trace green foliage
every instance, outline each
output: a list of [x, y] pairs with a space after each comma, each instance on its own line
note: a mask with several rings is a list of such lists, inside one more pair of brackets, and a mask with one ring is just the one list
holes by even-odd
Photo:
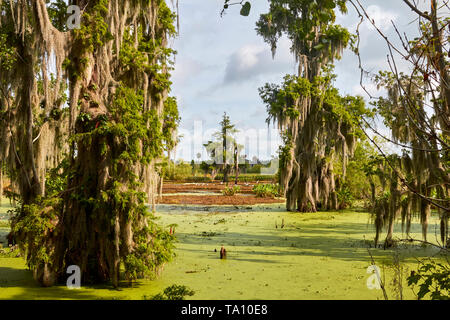
[[28, 205], [18, 206], [10, 212], [12, 217], [11, 220], [11, 228], [17, 239], [23, 253], [27, 253], [27, 264], [32, 270], [43, 264], [52, 265], [55, 261], [53, 256], [54, 252], [54, 245], [51, 240], [58, 237], [60, 231], [58, 227], [61, 216], [63, 203], [61, 198], [38, 198], [35, 203]]
[[[173, 251], [174, 247], [175, 236], [166, 231], [156, 224], [153, 217], [149, 217], [149, 226], [136, 231], [134, 237], [136, 245], [134, 251], [124, 258], [125, 275], [127, 279], [132, 280], [145, 277], [153, 277], [157, 272], [159, 267], [165, 263], [171, 261], [174, 255]], [[139, 213], [143, 214], [148, 211], [146, 207], [143, 204]]]
[[143, 296], [144, 300], [184, 300], [188, 296], [193, 296], [196, 292], [183, 285], [173, 285], [171, 286], [166, 288], [163, 293], [160, 293], [148, 299], [147, 296]]
[[[343, 160], [343, 173], [345, 177], [345, 167], [348, 157], [353, 151], [356, 138], [364, 135], [359, 129], [359, 119], [368, 113], [362, 97], [342, 96], [334, 86], [333, 61], [340, 58], [343, 51], [355, 38], [343, 27], [335, 24], [337, 11], [346, 12], [346, 0], [325, 0], [310, 1], [306, 0], [272, 0], [270, 4], [269, 12], [260, 16], [256, 30], [271, 47], [274, 56], [278, 42], [284, 35], [291, 41], [291, 50], [299, 65], [297, 76], [287, 75], [281, 85], [267, 84], [258, 90], [268, 113], [267, 123], [277, 123], [285, 143], [279, 152], [280, 163], [279, 181], [286, 189], [288, 210], [315, 211], [323, 199], [325, 207], [337, 206], [334, 196], [334, 178], [332, 170], [333, 161], [340, 156]], [[321, 190], [315, 193], [310, 189], [318, 185]], [[312, 172], [323, 172], [316, 175]]]
[[354, 197], [352, 193], [347, 185], [343, 185], [338, 191], [337, 189], [337, 196], [339, 204], [339, 209], [345, 209], [351, 207], [353, 203], [354, 199]]
[[231, 6], [236, 5], [241, 5], [240, 15], [245, 16], [249, 16], [251, 9], [251, 4], [249, 1], [245, 1], [243, 0], [239, 2], [230, 3], [231, 0], [224, 0], [224, 5], [221, 15], [223, 15], [227, 9]]
[[80, 56], [85, 52], [93, 52], [96, 47], [100, 47], [106, 42], [113, 39], [113, 36], [109, 33], [108, 29], [108, 25], [104, 18], [108, 12], [108, 0], [98, 0], [94, 6], [90, 10], [83, 13], [83, 22], [80, 27], [80, 29], [75, 29], [74, 32], [75, 39], [81, 42], [81, 48], [83, 48], [84, 52], [79, 52]]
[[[164, 169], [163, 174], [164, 179], [174, 181], [180, 181], [196, 183], [207, 182], [214, 182], [210, 176], [191, 176], [192, 168], [186, 163], [179, 163], [181, 164], [174, 165], [172, 164], [170, 169]], [[276, 181], [277, 177], [276, 175], [272, 175], [250, 174], [240, 174], [238, 177], [238, 182], [244, 183], [248, 183], [262, 181]], [[214, 181], [223, 181], [223, 174], [218, 174], [214, 177]], [[235, 175], [230, 175], [229, 179], [235, 181]]]
[[211, 172], [214, 168], [213, 166], [204, 161], [203, 160], [201, 164], [200, 165], [200, 169], [204, 172], [202, 173], [207, 174]]
[[[143, 191], [147, 178], [140, 175], [146, 168], [151, 173], [150, 165], [162, 156], [164, 150], [170, 150], [176, 145], [172, 135], [179, 122], [176, 98], [165, 98], [170, 89], [171, 57], [175, 52], [167, 46], [167, 37], [176, 33], [173, 23], [176, 16], [169, 8], [164, 0], [146, 1], [129, 1], [130, 8], [138, 6], [142, 9], [136, 12], [124, 11], [110, 12], [111, 4], [109, 0], [87, 1], [83, 7], [81, 27], [60, 38], [57, 47], [44, 40], [34, 26], [44, 23], [34, 1], [0, 1], [0, 73], [4, 79], [7, 70], [14, 70], [14, 57], [22, 57], [21, 62], [33, 68], [23, 70], [35, 70], [37, 88], [36, 95], [29, 98], [39, 103], [31, 108], [47, 107], [45, 97], [60, 94], [55, 107], [44, 115], [35, 111], [30, 120], [33, 127], [32, 138], [37, 136], [45, 121], [61, 119], [65, 112], [58, 109], [68, 100], [66, 93], [80, 92], [76, 105], [70, 104], [70, 114], [80, 112], [75, 124], [70, 126], [70, 137], [65, 149], [70, 149], [69, 160], [65, 160], [57, 167], [46, 171], [46, 197], [31, 198], [25, 205], [19, 205], [12, 219], [12, 228], [23, 250], [27, 251], [27, 264], [37, 273], [48, 271], [51, 276], [61, 277], [66, 261], [80, 260], [83, 274], [95, 280], [109, 278], [118, 285], [119, 266], [124, 267], [125, 276], [130, 280], [155, 274], [163, 264], [173, 257], [174, 236], [160, 227], [146, 206], [147, 196]], [[48, 71], [42, 64], [54, 48], [56, 57], [66, 57], [62, 66], [65, 70], [62, 80], [71, 90], [63, 84], [59, 93], [54, 91], [56, 81], [51, 74], [47, 89], [41, 75]], [[67, 5], [77, 1], [46, 0], [50, 20], [59, 31], [67, 31]], [[23, 162], [19, 166], [27, 173], [35, 159], [25, 161], [19, 152]], [[119, 32], [116, 24], [124, 20], [128, 27], [133, 19], [133, 26]], [[33, 74], [21, 74], [8, 85], [13, 86], [23, 78], [32, 78]], [[27, 184], [39, 185], [40, 173], [38, 177], [31, 177]], [[36, 143], [36, 154], [47, 151]], [[55, 129], [66, 134], [68, 128], [62, 126]], [[53, 270], [42, 271], [43, 264], [50, 266]], [[20, 34], [19, 26], [28, 22], [23, 28], [25, 34]], [[19, 140], [17, 150], [25, 149]], [[143, 79], [148, 79], [148, 86], [142, 85]], [[20, 124], [16, 129], [20, 133], [24, 128]], [[53, 159], [47, 157], [48, 167]], [[51, 33], [45, 28], [46, 37]], [[85, 79], [88, 72], [93, 76]], [[155, 20], [145, 19], [151, 15]], [[22, 93], [12, 92], [16, 97]], [[23, 116], [17, 116], [19, 123]], [[46, 168], [39, 165], [39, 171]], [[24, 50], [20, 55], [16, 51]]]
[[69, 16], [67, 12], [67, 10], [68, 6], [65, 0], [52, 0], [50, 4], [48, 5], [47, 10], [50, 18], [54, 27], [60, 31], [65, 32], [67, 32], [67, 20]]
[[175, 27], [175, 23], [174, 23], [177, 17], [177, 14], [170, 9], [165, 0], [157, 0], [158, 10], [157, 18], [162, 30], [166, 31], [169, 37], [170, 36], [174, 36], [178, 33]]
[[[306, 99], [312, 99], [316, 101], [322, 101], [322, 105], [317, 107], [322, 109], [320, 114], [322, 127], [332, 127], [334, 132], [338, 129], [333, 125], [340, 122], [340, 130], [346, 137], [346, 144], [355, 137], [360, 141], [364, 138], [364, 134], [360, 128], [360, 121], [363, 116], [372, 117], [372, 112], [366, 108], [363, 97], [341, 96], [338, 90], [331, 85], [335, 77], [331, 72], [331, 65], [322, 76], [316, 78], [312, 83], [305, 78], [288, 75], [284, 78], [282, 86], [268, 84], [259, 89], [260, 95], [267, 108], [268, 116], [267, 123], [276, 122], [284, 125], [292, 121], [303, 121], [304, 113], [300, 112], [302, 101]], [[355, 157], [350, 163], [351, 169], [345, 177], [349, 182], [346, 189], [340, 190], [341, 203], [344, 207], [351, 205], [353, 196], [361, 198], [361, 192], [368, 189], [360, 188], [368, 179], [360, 179], [365, 176], [361, 161], [368, 161], [366, 153], [360, 146]], [[293, 147], [292, 134], [286, 130], [282, 130], [282, 137], [285, 143], [279, 148], [280, 172], [286, 171], [286, 165], [291, 159], [291, 151]], [[337, 144], [335, 138], [330, 140], [326, 150], [327, 161], [333, 157], [332, 147]], [[343, 156], [338, 154], [336, 162], [342, 168]], [[342, 176], [344, 172], [336, 170], [337, 176]], [[369, 148], [366, 143], [365, 148]]]
[[240, 11], [240, 14], [243, 16], [248, 16], [250, 14], [251, 6], [250, 1], [249, 3], [248, 1], [244, 3]]
[[306, 78], [290, 75], [285, 75], [283, 84], [281, 86], [272, 84], [267, 84], [263, 87], [259, 89], [259, 93], [263, 101], [266, 105], [269, 117], [266, 122], [270, 123], [279, 119], [297, 119], [300, 115], [298, 108], [298, 103], [299, 99], [306, 99], [310, 97], [312, 93], [312, 85]]
[[[175, 52], [173, 49], [164, 47], [162, 42], [163, 38], [155, 38], [145, 36], [140, 26], [137, 37], [140, 45], [135, 49], [135, 39], [129, 29], [125, 32], [123, 42], [120, 51], [119, 60], [124, 71], [124, 79], [130, 80], [130, 86], [132, 86], [134, 79], [135, 72], [144, 72], [153, 78], [152, 89], [154, 92], [154, 97], [161, 99], [163, 90], [170, 88], [171, 83], [170, 78], [170, 73], [165, 71], [174, 69], [168, 65], [172, 64], [171, 57]], [[179, 113], [174, 114], [173, 104], [177, 102], [175, 98], [169, 98], [165, 103], [165, 108], [169, 108], [169, 113], [164, 116], [175, 115], [175, 119]], [[155, 63], [156, 58], [166, 63]]]
[[338, 89], [334, 88], [330, 88], [325, 95], [324, 108], [327, 112], [331, 113], [330, 120], [338, 120], [342, 121], [342, 126], [346, 125], [350, 127], [354, 130], [353, 134], [359, 138], [366, 138], [360, 128], [360, 123], [362, 116], [371, 117], [374, 115], [365, 105], [364, 99], [360, 96], [352, 96], [348, 95], [344, 96], [340, 96]]
[[192, 168], [191, 165], [183, 161], [180, 162], [176, 164], [172, 162], [169, 167], [165, 172], [165, 174], [164, 178], [168, 180], [177, 181], [185, 180], [191, 177], [192, 172]]
[[[213, 182], [212, 178], [209, 176], [192, 176], [192, 169], [191, 165], [185, 162], [181, 162], [177, 164], [171, 163], [170, 168], [168, 166], [164, 168], [163, 175], [164, 179], [169, 180], [175, 181], [196, 182]], [[240, 174], [238, 177], [238, 182], [247, 183], [261, 181], [276, 181], [276, 175], [267, 175], [255, 173], [256, 174], [248, 173], [246, 174]], [[207, 169], [206, 173], [210, 173], [214, 166], [210, 165], [205, 162], [206, 166], [202, 170]], [[214, 177], [214, 181], [223, 181], [223, 174], [218, 174]], [[229, 179], [234, 181], [236, 175], [230, 175]]]
[[5, 70], [11, 70], [16, 61], [16, 51], [14, 47], [10, 46], [8, 39], [6, 34], [2, 33], [2, 29], [1, 31], [2, 26], [0, 24], [0, 69]]
[[4, 221], [0, 220], [0, 228], [5, 228], [9, 229], [10, 227], [10, 222], [8, 221]]
[[67, 184], [69, 173], [69, 169], [70, 163], [68, 158], [66, 158], [55, 168], [50, 169], [47, 174], [46, 179], [46, 194], [50, 196], [50, 197], [59, 195], [67, 188]]
[[284, 34], [291, 40], [292, 44], [291, 50], [295, 53], [317, 58], [339, 56], [339, 51], [334, 50], [337, 44], [341, 44], [345, 47], [349, 42], [351, 37], [348, 31], [340, 26], [332, 24], [336, 21], [335, 7], [338, 7], [341, 12], [345, 13], [347, 10], [345, 0], [319, 0], [315, 1], [303, 0], [275, 0], [270, 2], [270, 8], [269, 13], [262, 15], [257, 23], [257, 31], [272, 48], [274, 54], [279, 40]]
[[[337, 88], [332, 86], [335, 76], [332, 72], [333, 66], [329, 65], [321, 76], [317, 76], [312, 83], [306, 78], [290, 75], [286, 75], [281, 86], [272, 84], [267, 84], [263, 87], [259, 88], [259, 94], [266, 106], [268, 114], [267, 123], [275, 122], [284, 123], [290, 120], [302, 120], [301, 107], [301, 101], [308, 99], [322, 101], [322, 107], [325, 112], [323, 113], [324, 121], [341, 121], [355, 130], [356, 135], [363, 137], [362, 131], [358, 130], [359, 126], [359, 122], [362, 116], [372, 116], [373, 114], [370, 110], [365, 107], [364, 99], [359, 96], [341, 96]], [[288, 133], [284, 133], [284, 138], [286, 144], [290, 141]], [[284, 158], [289, 155], [285, 155]]]
[[[246, 183], [262, 181], [273, 181], [277, 180], [275, 175], [270, 175], [250, 174], [242, 174], [238, 176], [238, 182]], [[223, 174], [219, 174], [215, 177], [215, 181], [222, 181], [223, 179]], [[235, 180], [235, 175], [231, 175], [229, 176], [230, 180]]]
[[[73, 50], [77, 52], [77, 57], [73, 59], [66, 58], [63, 63], [63, 67], [68, 73], [71, 81], [80, 79], [88, 65], [89, 61], [86, 57], [86, 53], [92, 53], [102, 46], [106, 43], [114, 39], [114, 37], [108, 30], [108, 23], [104, 20], [108, 13], [108, 0], [99, 0], [93, 5], [87, 6], [83, 12], [83, 21], [78, 29], [72, 30], [73, 36]], [[64, 16], [64, 12], [55, 11], [52, 15], [53, 21], [57, 25], [59, 20]], [[65, 5], [62, 4], [54, 8], [59, 10]]]
[[257, 197], [266, 198], [271, 198], [278, 197], [279, 195], [279, 185], [277, 184], [258, 184], [254, 186], [253, 191], [256, 195]]
[[1, 243], [0, 245], [0, 258], [17, 258], [22, 256], [22, 254], [18, 251], [17, 246], [15, 246], [8, 248], [4, 248], [3, 250]]
[[411, 272], [411, 275], [407, 278], [409, 287], [419, 286], [419, 291], [417, 294], [418, 299], [429, 298], [432, 300], [450, 300], [450, 268], [448, 264], [447, 265], [431, 261], [429, 262], [422, 262], [417, 272]]
[[187, 182], [196, 183], [200, 183], [204, 182], [206, 183], [214, 181], [210, 178], [212, 177], [204, 176], [191, 176], [184, 179]]
[[[345, 180], [345, 187], [349, 192], [352, 198], [360, 200], [370, 200], [371, 196], [371, 180], [366, 174], [368, 169], [371, 165], [373, 158], [377, 156], [377, 153], [373, 146], [366, 140], [358, 140], [354, 155], [348, 160], [347, 169]], [[339, 159], [335, 167], [335, 172], [338, 176], [342, 176], [342, 159]], [[373, 180], [374, 186], [378, 185], [378, 182]]]
[[[80, 113], [78, 120], [83, 126], [85, 132], [74, 136], [77, 141], [89, 144], [96, 137], [113, 137], [120, 140], [122, 148], [117, 149], [113, 156], [117, 162], [125, 163], [131, 165], [139, 162], [147, 164], [152, 160], [161, 155], [165, 145], [165, 139], [162, 126], [156, 110], [142, 111], [143, 99], [143, 94], [125, 86], [122, 86], [117, 89], [114, 100], [110, 107], [110, 116], [101, 115], [94, 119], [88, 114], [84, 113]], [[108, 151], [101, 145], [103, 154]]]
[[165, 100], [164, 105], [163, 126], [162, 131], [163, 129], [163, 137], [165, 144], [165, 150], [169, 151], [175, 147], [178, 142], [173, 138], [173, 134], [178, 126], [181, 119], [179, 114], [177, 101], [175, 97], [170, 97]]
[[286, 165], [291, 159], [292, 158], [291, 151], [293, 147], [292, 137], [291, 133], [286, 130], [282, 132], [281, 133], [281, 137], [283, 141], [283, 142], [279, 147], [278, 153], [279, 157], [279, 169], [277, 175], [277, 180], [279, 184], [283, 187], [284, 187], [281, 180], [282, 176], [282, 173], [286, 171]]
[[241, 189], [240, 186], [235, 186], [237, 185], [230, 187], [226, 186], [222, 192], [223, 195], [226, 196], [233, 196], [238, 193], [240, 193]]
[[[231, 122], [229, 117], [225, 112], [220, 123], [221, 129], [213, 134], [215, 141], [210, 141], [204, 145], [213, 162], [221, 165], [225, 164], [231, 164], [233, 161], [234, 152], [234, 148], [237, 143], [234, 135], [239, 131], [235, 127]], [[243, 145], [238, 145], [238, 149], [239, 151], [243, 149]]]
[[258, 175], [261, 174], [262, 165], [258, 164], [255, 165], [247, 169], [247, 174], [254, 174]]
[[[78, 132], [72, 139], [77, 143], [78, 148], [90, 150], [92, 144], [97, 144], [102, 158], [108, 159], [108, 174], [105, 188], [98, 194], [92, 194], [90, 187], [92, 177], [85, 175], [80, 191], [71, 195], [88, 212], [92, 211], [107, 221], [99, 221], [107, 224], [105, 230], [113, 230], [116, 216], [120, 216], [121, 229], [131, 225], [132, 239], [128, 244], [131, 250], [123, 250], [128, 253], [120, 255], [127, 280], [154, 276], [162, 265], [172, 259], [174, 236], [157, 225], [155, 218], [146, 208], [147, 196], [142, 190], [143, 184], [141, 177], [136, 174], [137, 167], [150, 165], [154, 160], [160, 158], [164, 150], [171, 150], [176, 145], [172, 134], [180, 121], [176, 99], [171, 97], [163, 101], [162, 115], [156, 108], [147, 109], [146, 98], [159, 103], [164, 97], [163, 93], [170, 89], [170, 56], [175, 52], [165, 46], [163, 34], [150, 35], [148, 31], [143, 29], [146, 24], [139, 24], [125, 30], [118, 57], [121, 72], [120, 83], [107, 107], [108, 112], [97, 116], [81, 113], [77, 120]], [[104, 20], [108, 5], [107, 1], [101, 0], [84, 13], [82, 28], [74, 31], [76, 46], [80, 46], [80, 53], [93, 52], [112, 39]], [[157, 19], [158, 29], [168, 34], [175, 34], [173, 23], [175, 16], [163, 1], [158, 0], [154, 5], [158, 8]], [[136, 85], [136, 77], [142, 74], [151, 80], [151, 91], [145, 92]], [[97, 107], [101, 102], [94, 101], [90, 92], [100, 89], [94, 84], [84, 94], [83, 99]], [[87, 61], [65, 61], [66, 68], [70, 68], [72, 64], [85, 65]], [[81, 75], [83, 70], [68, 70]], [[158, 168], [164, 173], [168, 166]], [[121, 238], [121, 242], [130, 240]]]

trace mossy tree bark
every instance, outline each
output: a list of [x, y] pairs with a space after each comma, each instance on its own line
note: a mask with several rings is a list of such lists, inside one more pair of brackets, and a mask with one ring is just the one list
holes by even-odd
[[[146, 1], [84, 0], [70, 1], [83, 9], [80, 28], [72, 31], [56, 30], [51, 21], [59, 20], [67, 13], [56, 11], [49, 17], [45, 0], [3, 2], [1, 21], [15, 28], [0, 30], [24, 46], [18, 48], [26, 63], [16, 62], [21, 68], [14, 79], [18, 84], [7, 98], [18, 97], [8, 112], [14, 130], [26, 132], [17, 142], [21, 147], [14, 147], [17, 176], [23, 205], [13, 220], [13, 228], [23, 249], [27, 251], [27, 261], [37, 280], [44, 286], [50, 286], [63, 277], [68, 265], [79, 265], [84, 282], [110, 281], [117, 288], [123, 269], [125, 278], [129, 280], [158, 273], [162, 264], [171, 258], [173, 236], [156, 225], [145, 205], [148, 195], [156, 193], [158, 178], [155, 165], [166, 146], [173, 145], [172, 136], [178, 120], [176, 101], [168, 98], [170, 87], [170, 56], [174, 53], [167, 45], [168, 38], [176, 33], [173, 23], [175, 16], [163, 0]], [[47, 135], [46, 141], [53, 141], [59, 133], [56, 126], [38, 127], [34, 112], [39, 106], [50, 114], [55, 109], [60, 110], [66, 86], [69, 90], [67, 117], [58, 120], [67, 124], [66, 133], [70, 135], [70, 145], [66, 140], [61, 148], [50, 147], [47, 143], [35, 143]], [[50, 185], [48, 189], [43, 181], [50, 170], [61, 182], [59, 186]], [[55, 57], [56, 79], [49, 80], [48, 56]], [[55, 166], [62, 157], [62, 149], [69, 154], [63, 166]], [[41, 82], [34, 80], [38, 69], [43, 74]], [[14, 134], [9, 143], [15, 145]], [[22, 17], [18, 22], [14, 16]], [[37, 84], [43, 87], [37, 91]]]
[[2, 203], [3, 197], [4, 182], [3, 179], [3, 162], [4, 161], [0, 160], [0, 204]]
[[268, 122], [276, 122], [285, 139], [285, 143], [280, 156], [281, 181], [287, 200], [288, 211], [314, 212], [320, 209], [338, 209], [338, 205], [335, 171], [334, 165], [340, 157], [342, 164], [342, 176], [345, 177], [347, 160], [353, 151], [358, 134], [355, 118], [365, 112], [363, 102], [359, 99], [351, 97], [340, 97], [337, 90], [333, 88], [332, 62], [340, 57], [344, 48], [349, 44], [350, 35], [346, 29], [334, 24], [336, 16], [335, 8], [339, 7], [340, 12], [346, 12], [345, 1], [309, 1], [277, 0], [271, 2], [269, 13], [261, 15], [257, 25], [257, 31], [271, 47], [274, 55], [276, 50], [278, 41], [282, 35], [286, 35], [292, 42], [291, 50], [299, 65], [297, 76], [287, 76], [282, 86], [268, 84], [259, 91], [267, 107], [269, 115]]

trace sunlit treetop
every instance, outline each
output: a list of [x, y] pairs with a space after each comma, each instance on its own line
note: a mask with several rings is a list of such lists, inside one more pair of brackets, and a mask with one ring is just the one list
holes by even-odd
[[347, 46], [351, 38], [350, 33], [344, 28], [339, 25], [334, 24], [336, 19], [336, 9], [343, 13], [347, 13], [347, 8], [344, 0], [317, 0], [313, 1], [305, 0], [273, 0], [270, 4], [270, 8], [268, 14], [262, 14], [257, 24], [257, 31], [271, 47], [273, 55], [275, 54], [278, 41], [285, 34], [292, 42], [291, 50], [298, 60], [302, 55], [310, 58], [319, 57], [340, 58], [341, 53], [343, 48]]

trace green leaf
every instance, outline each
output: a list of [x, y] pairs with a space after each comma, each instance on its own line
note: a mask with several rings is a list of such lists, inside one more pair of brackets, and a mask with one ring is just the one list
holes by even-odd
[[331, 0], [329, 0], [324, 3], [326, 4], [324, 4], [326, 8], [330, 9], [334, 9], [336, 6], [335, 1]]
[[315, 46], [314, 47], [315, 50], [320, 50], [324, 48], [324, 44], [319, 44]]
[[422, 284], [420, 287], [420, 289], [417, 295], [419, 300], [420, 300], [425, 297], [426, 294], [430, 292], [429, 287], [428, 285]]
[[248, 16], [250, 14], [251, 6], [250, 2], [246, 2], [242, 7], [240, 13], [243, 16]]

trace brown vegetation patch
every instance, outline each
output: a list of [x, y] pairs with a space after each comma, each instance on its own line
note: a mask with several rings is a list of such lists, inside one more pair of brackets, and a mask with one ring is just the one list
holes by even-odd
[[163, 196], [161, 201], [158, 202], [161, 204], [184, 204], [207, 205], [240, 205], [238, 206], [247, 205], [263, 204], [278, 203], [284, 203], [286, 200], [279, 198], [274, 199], [268, 198], [259, 198], [255, 196], [251, 196], [237, 195], [233, 196], [211, 195], [206, 196]]
[[[163, 183], [163, 194], [171, 193], [185, 193], [195, 191], [222, 192], [225, 189], [226, 185], [219, 182], [214, 182], [210, 183]], [[253, 193], [252, 190], [255, 183], [239, 183], [238, 185], [241, 189], [240, 193], [249, 194]], [[229, 183], [228, 186], [231, 187], [235, 185], [234, 183]]]

